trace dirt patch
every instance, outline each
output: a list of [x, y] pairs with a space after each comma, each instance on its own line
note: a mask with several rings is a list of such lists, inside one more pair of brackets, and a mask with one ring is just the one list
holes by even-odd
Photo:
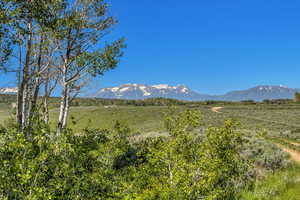
[[291, 142], [289, 143], [296, 146], [300, 146], [300, 143], [295, 142]]
[[215, 107], [211, 108], [211, 111], [217, 113], [221, 113], [220, 110], [224, 108], [222, 107]]
[[291, 159], [292, 160], [299, 164], [300, 164], [300, 152], [290, 149], [282, 145], [279, 145], [278, 143], [279, 148], [283, 150], [281, 151], [283, 151], [289, 154]]

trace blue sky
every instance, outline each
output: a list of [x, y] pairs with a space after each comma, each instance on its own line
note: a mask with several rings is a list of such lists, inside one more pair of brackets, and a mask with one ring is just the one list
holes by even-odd
[[184, 1], [174, 0], [140, 0], [118, 1], [111, 0], [112, 12], [119, 20], [119, 24], [116, 28], [114, 34], [126, 37], [128, 46], [121, 64], [117, 69], [109, 73], [100, 81], [95, 83], [103, 87], [125, 83], [139, 83], [154, 84], [158, 83], [179, 84], [184, 84], [199, 92], [217, 94], [236, 89], [243, 89], [260, 84], [281, 84], [300, 88], [300, 1], [294, 0], [287, 1], [279, 0], [253, 0], [249, 1], [241, 0], [188, 0]]
[[[94, 89], [128, 83], [156, 84], [163, 83], [174, 85], [179, 84], [184, 84], [201, 93], [219, 94], [232, 90], [243, 89], [262, 84], [285, 85], [292, 87], [300, 87], [300, 1], [296, 0], [285, 1], [281, 0], [253, 0], [249, 1], [241, 0], [188, 0], [184, 1], [174, 0], [110, 0], [111, 14], [117, 17], [119, 21], [111, 38], [126, 37], [128, 46], [118, 68], [108, 73], [103, 77], [94, 81], [90, 88]], [[12, 79], [3, 78], [1, 84], [8, 84]]]

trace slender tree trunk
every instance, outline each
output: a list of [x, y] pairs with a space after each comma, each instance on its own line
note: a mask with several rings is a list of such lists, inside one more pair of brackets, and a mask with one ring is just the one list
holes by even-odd
[[68, 86], [66, 85], [65, 84], [63, 90], [62, 95], [60, 107], [60, 111], [57, 127], [57, 135], [59, 136], [64, 128], [65, 128], [66, 123], [65, 120], [66, 116], [65, 115], [67, 114], [68, 98], [68, 88], [67, 90]]
[[68, 93], [67, 76], [67, 67], [66, 62], [63, 68], [63, 84], [61, 100], [60, 107], [60, 112], [58, 121], [57, 126], [57, 135], [59, 136], [64, 128], [65, 128], [64, 124], [65, 114], [67, 114], [66, 111], [67, 113], [66, 109], [68, 105]]
[[62, 127], [64, 130], [67, 126], [67, 123], [69, 111], [70, 98], [69, 94], [70, 96], [69, 86], [67, 86], [66, 91], [67, 89], [66, 96], [66, 105], [64, 111], [63, 118]]
[[49, 95], [45, 96], [44, 100], [43, 105], [44, 112], [43, 117], [45, 124], [48, 124], [49, 122], [49, 96], [47, 96]]
[[46, 77], [44, 85], [44, 90], [43, 107], [43, 115], [44, 121], [47, 125], [49, 122], [49, 95], [50, 97], [49, 90], [49, 82], [50, 70], [48, 67]]
[[33, 90], [32, 107], [34, 112], [37, 106], [38, 94], [39, 94], [41, 75], [40, 75], [42, 64], [42, 60], [43, 52], [42, 47], [43, 49], [44, 36], [42, 33], [41, 35], [39, 47], [39, 54], [38, 59], [36, 72], [35, 76], [35, 80]]
[[19, 118], [21, 114], [20, 111], [21, 113], [21, 107], [18, 107], [21, 105], [21, 101], [22, 97], [20, 94], [20, 89], [21, 79], [21, 75], [22, 61], [22, 57], [21, 44], [19, 44], [19, 65], [16, 76], [17, 80], [17, 89], [18, 87], [17, 94], [17, 98], [16, 115], [16, 121], [19, 122]]
[[32, 105], [32, 102], [31, 102], [33, 94], [33, 82], [29, 78], [26, 90], [24, 92], [24, 98], [27, 98], [24, 101], [23, 105], [25, 105], [24, 109], [25, 117], [23, 117], [24, 121], [24, 126], [26, 130], [27, 134], [30, 134], [30, 117]]
[[[27, 103], [28, 97], [29, 78], [30, 66], [30, 61], [32, 49], [32, 22], [29, 22], [28, 27], [30, 33], [29, 34], [27, 41], [26, 54], [25, 63], [23, 69], [22, 78], [18, 93], [18, 118], [19, 130], [23, 132], [25, 128], [26, 118], [26, 114], [28, 106], [28, 101]], [[26, 132], [25, 134], [25, 135], [28, 140], [29, 136]]]
[[69, 86], [67, 82], [68, 68], [69, 60], [72, 47], [71, 42], [70, 36], [71, 32], [71, 29], [69, 29], [67, 38], [68, 38], [66, 54], [65, 54], [63, 70], [63, 81], [62, 79], [63, 84], [63, 88], [61, 100], [60, 111], [57, 127], [57, 135], [59, 136], [64, 128], [66, 128], [67, 119], [69, 102]]
[[168, 164], [169, 177], [169, 181], [172, 186], [173, 184], [173, 175], [171, 165], [171, 163]]
[[30, 91], [31, 96], [32, 94], [31, 98], [28, 98], [31, 100], [30, 103], [28, 110], [28, 117], [27, 117], [29, 121], [28, 125], [29, 129], [28, 132], [31, 133], [34, 120], [37, 114], [39, 114], [37, 110], [37, 106], [38, 96], [40, 88], [40, 73], [42, 65], [42, 58], [43, 52], [42, 50], [44, 37], [41, 33], [39, 47], [39, 52], [38, 57], [37, 66], [34, 72], [34, 75], [35, 79], [33, 80], [32, 91]]

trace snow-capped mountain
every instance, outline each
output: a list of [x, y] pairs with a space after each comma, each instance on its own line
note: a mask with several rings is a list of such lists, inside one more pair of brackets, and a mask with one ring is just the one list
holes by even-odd
[[18, 88], [14, 87], [16, 88], [0, 88], [0, 94], [16, 94], [18, 90]]
[[214, 95], [200, 94], [183, 85], [173, 86], [168, 85], [164, 84], [156, 85], [132, 84], [126, 84], [116, 87], [108, 88], [104, 88], [95, 93], [91, 97], [105, 98], [112, 99], [141, 99], [162, 97], [165, 98], [172, 98], [181, 100], [196, 101], [212, 100], [233, 101], [240, 101], [247, 100], [262, 101], [266, 99], [292, 99], [295, 93], [300, 91], [300, 89], [294, 89], [286, 87], [281, 85], [277, 86], [263, 85], [248, 89], [244, 90], [236, 91], [229, 92], [223, 95]]
[[262, 101], [266, 99], [291, 99], [293, 98], [295, 93], [300, 91], [300, 89], [295, 89], [289, 88], [286, 86], [281, 85], [277, 86], [264, 85], [260, 85], [253, 88], [247, 89], [248, 90], [233, 91], [217, 97], [219, 99], [229, 101], [236, 101], [249, 100]]
[[92, 95], [92, 97], [108, 98], [113, 99], [136, 99], [155, 98], [159, 97], [179, 99], [182, 100], [199, 100], [199, 99], [203, 100], [207, 98], [207, 95], [202, 96], [202, 95], [195, 92], [183, 85], [173, 86], [167, 85], [165, 84], [155, 85], [133, 84], [125, 84], [118, 87], [106, 88], [104, 88]]

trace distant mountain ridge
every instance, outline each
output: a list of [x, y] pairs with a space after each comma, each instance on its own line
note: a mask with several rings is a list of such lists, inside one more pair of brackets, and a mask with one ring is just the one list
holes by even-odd
[[3, 87], [5, 88], [0, 88], [0, 94], [16, 94], [18, 90], [18, 88], [14, 87]]
[[295, 89], [280, 85], [278, 86], [266, 85], [262, 85], [254, 87], [249, 89], [229, 92], [223, 95], [215, 95], [201, 94], [194, 91], [184, 85], [171, 86], [166, 84], [155, 85], [135, 84], [125, 84], [117, 87], [107, 88], [101, 89], [90, 97], [94, 97], [112, 99], [137, 99], [156, 98], [161, 97], [166, 98], [170, 98], [182, 100], [195, 101], [213, 100], [228, 101], [240, 101], [247, 100], [262, 101], [266, 99], [292, 99], [295, 93], [296, 92], [300, 92], [300, 89]]
[[193, 91], [184, 85], [172, 86], [164, 84], [156, 85], [133, 84], [125, 84], [117, 87], [107, 88], [103, 88], [91, 96], [94, 97], [113, 99], [135, 99], [156, 98], [160, 97], [167, 98], [171, 98], [183, 100], [196, 100], [194, 101], [204, 98], [206, 98], [206, 95], [203, 96]]
[[268, 100], [277, 99], [293, 99], [296, 92], [300, 92], [300, 89], [289, 88], [285, 86], [281, 85], [277, 86], [265, 85], [261, 85], [249, 89], [229, 92], [224, 95], [219, 96], [220, 100], [231, 101], [240, 101], [247, 100], [262, 101], [268, 99]]

